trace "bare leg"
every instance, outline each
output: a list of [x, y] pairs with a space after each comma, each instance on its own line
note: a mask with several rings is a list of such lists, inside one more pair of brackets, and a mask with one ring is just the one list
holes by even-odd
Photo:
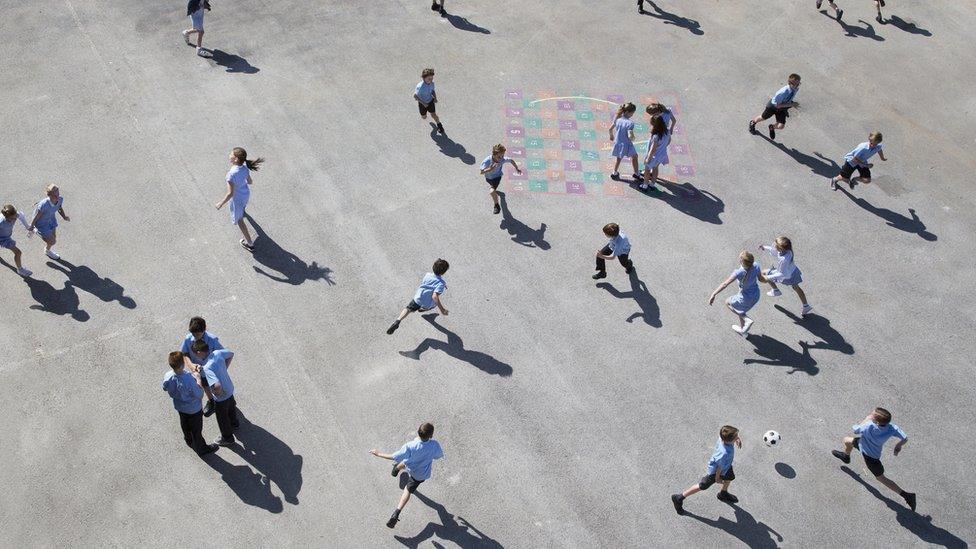
[[771, 280], [767, 279], [767, 282], [770, 286], [772, 290], [777, 290], [778, 288], [776, 284], [776, 283]]
[[852, 452], [853, 446], [853, 437], [846, 437], [843, 439], [844, 449], [844, 453], [848, 455]]
[[882, 474], [883, 475], [877, 475], [876, 478], [879, 482], [901, 496], [902, 490], [893, 480], [888, 478]]
[[639, 169], [638, 156], [634, 154], [631, 158], [632, 162], [633, 170], [634, 175], [639, 173]]
[[808, 304], [805, 294], [802, 289], [799, 285], [793, 285], [792, 287], [801, 301], [804, 306]]
[[409, 500], [411, 495], [407, 488], [404, 488], [400, 499], [397, 506], [397, 511], [401, 511], [405, 506]]
[[723, 481], [721, 490], [727, 492], [730, 485], [732, 481], [730, 480], [725, 480], [727, 481]]
[[697, 493], [701, 491], [701, 490], [698, 484], [695, 484], [687, 489], [682, 493], [682, 497], [685, 498], [689, 496]]
[[14, 259], [17, 269], [22, 269], [22, 264], [21, 260], [22, 254], [21, 250], [16, 246], [11, 249], [14, 255]]
[[405, 308], [404, 308], [399, 315], [396, 320], [397, 322], [401, 321], [408, 316], [411, 312], [411, 311]]
[[619, 166], [621, 162], [622, 158], [621, 157], [617, 157], [615, 161], [614, 169], [614, 173], [618, 173], [619, 171]]
[[734, 314], [736, 315], [739, 321], [740, 327], [741, 328], [745, 326], [745, 317], [746, 315], [741, 314], [734, 310], [730, 304], [726, 303], [727, 308]]
[[56, 229], [47, 237], [43, 238], [46, 245], [46, 251], [50, 251], [56, 243], [57, 239], [56, 238]]
[[202, 43], [204, 32], [203, 30], [197, 30], [197, 46], [198, 48], [202, 48]]
[[243, 216], [237, 223], [248, 245], [254, 245], [248, 229], [246, 225]]
[[432, 112], [430, 112], [430, 114], [435, 123], [440, 124], [440, 120], [436, 113]]
[[495, 206], [499, 206], [499, 197], [497, 192], [496, 189], [491, 189], [489, 194]]

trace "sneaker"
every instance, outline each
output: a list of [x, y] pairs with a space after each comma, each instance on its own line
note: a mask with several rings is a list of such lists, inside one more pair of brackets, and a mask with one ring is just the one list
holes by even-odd
[[215, 410], [214, 405], [214, 401], [208, 399], [207, 403], [204, 408], [203, 413], [204, 417], [212, 416]]
[[395, 527], [396, 523], [400, 520], [395, 516], [391, 516], [389, 520], [387, 521], [386, 526], [391, 529]]
[[200, 47], [198, 47], [196, 51], [197, 55], [201, 57], [207, 58], [212, 56], [204, 48]]
[[214, 444], [221, 446], [230, 446], [234, 445], [235, 441], [232, 439], [226, 439], [222, 437], [220, 437], [214, 441]]
[[884, 0], [880, 0], [880, 5], [881, 7], [885, 7], [885, 2]]
[[398, 328], [400, 324], [400, 320], [395, 320], [387, 330], [386, 332], [388, 335], [392, 335]]
[[837, 10], [836, 19], [839, 23], [841, 21], [843, 13], [843, 10], [841, 9], [839, 10]]
[[53, 260], [59, 260], [60, 258], [59, 254], [54, 251], [53, 249], [50, 249], [45, 251], [45, 255], [49, 258]]
[[876, 21], [881, 24], [885, 23], [881, 15], [880, 14], [876, 16]]
[[619, 180], [619, 172], [614, 171], [610, 176], [612, 180]]
[[830, 187], [831, 189], [836, 191], [838, 188], [837, 184], [836, 179], [832, 178], [831, 180], [830, 178]]
[[198, 454], [200, 457], [213, 453], [217, 451], [219, 447], [217, 444], [210, 444], [206, 446], [206, 449]]
[[754, 320], [748, 317], [746, 317], [741, 332], [744, 336], [748, 332], [754, 322]]
[[649, 189], [649, 185], [645, 182], [643, 183], [641, 183], [638, 188], [643, 191], [645, 191]]
[[805, 316], [811, 313], [813, 309], [814, 308], [810, 305], [808, 304], [804, 304], [801, 311], [801, 316]]
[[905, 501], [909, 506], [912, 511], [916, 510], [916, 493], [908, 493], [906, 492], [904, 496]]
[[592, 279], [596, 280], [598, 279], [602, 279], [607, 277], [607, 273], [604, 271], [597, 271], [593, 276], [592, 274]]
[[768, 126], [768, 130], [770, 139], [775, 139], [776, 134], [775, 131], [775, 126], [771, 124]]
[[495, 204], [493, 207], [493, 213], [495, 214], [499, 214], [501, 210], [500, 206], [499, 204]]
[[445, 131], [443, 125], [440, 123], [438, 123], [436, 127], [438, 131], [441, 135], [445, 135]]
[[632, 178], [636, 181], [643, 181], [643, 176], [637, 173], [632, 174]]
[[395, 462], [394, 462], [392, 467], [391, 476], [395, 478], [398, 476], [399, 472], [398, 467], [399, 463]]
[[683, 498], [681, 494], [672, 494], [671, 499], [677, 514], [682, 515], [684, 514], [683, 505]]
[[754, 121], [750, 121], [749, 124], [749, 133], [754, 135], [758, 133], [756, 129], [756, 125]]
[[17, 274], [23, 277], [29, 277], [32, 275], [32, 271], [22, 267], [17, 269]]
[[816, 9], [820, 9], [822, 5], [822, 1], [824, 0], [817, 0], [816, 5]]
[[185, 30], [181, 32], [185, 42], [188, 46], [194, 45], [190, 42], [189, 37], [189, 31]]
[[850, 455], [838, 450], [832, 450], [831, 453], [832, 455], [842, 461], [843, 463], [848, 464], [850, 463]]
[[240, 241], [241, 246], [245, 249], [249, 251], [254, 251], [254, 246], [253, 244], [249, 244], [242, 238]]
[[848, 185], [850, 189], [850, 190], [854, 190], [855, 186], [855, 183], [853, 178], [852, 177], [849, 181], [848, 179]]
[[433, 11], [438, 11], [440, 8], [436, 2], [432, 2], [431, 9]]
[[746, 335], [746, 333], [743, 329], [742, 327], [737, 324], [733, 324], [732, 327], [733, 331], [734, 331], [740, 335]]
[[439, 11], [441, 17], [446, 17], [447, 15], [447, 14], [446, 10], [442, 7]]
[[778, 297], [782, 295], [782, 293], [777, 287], [776, 289], [772, 289], [766, 293], [767, 296], [774, 297]]
[[725, 490], [720, 490], [717, 495], [717, 499], [724, 502], [733, 503], [738, 503], [739, 499], [734, 495]]

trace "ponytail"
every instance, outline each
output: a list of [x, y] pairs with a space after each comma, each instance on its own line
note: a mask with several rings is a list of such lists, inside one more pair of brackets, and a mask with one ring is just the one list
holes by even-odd
[[264, 161], [263, 157], [252, 160], [247, 159], [247, 154], [246, 150], [240, 147], [235, 147], [232, 151], [232, 153], [239, 165], [245, 165], [249, 170], [258, 171], [260, 166]]
[[253, 160], [245, 160], [245, 163], [248, 169], [252, 171], [258, 171], [260, 165], [266, 160], [260, 157]]

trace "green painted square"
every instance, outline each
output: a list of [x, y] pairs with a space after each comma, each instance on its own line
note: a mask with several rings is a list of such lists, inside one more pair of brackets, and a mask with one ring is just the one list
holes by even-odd
[[579, 121], [590, 121], [594, 120], [594, 115], [592, 111], [576, 111], [576, 119]]
[[523, 109], [528, 110], [539, 110], [541, 104], [531, 99], [523, 99]]
[[583, 150], [585, 151], [581, 151], [581, 159], [585, 161], [599, 161], [600, 157], [598, 151], [589, 151]]
[[541, 118], [524, 118], [524, 126], [527, 128], [537, 129], [542, 128], [543, 124]]
[[528, 188], [530, 192], [548, 192], [548, 182], [544, 180], [532, 180], [528, 182]]
[[525, 140], [525, 147], [527, 148], [540, 149], [544, 147], [544, 139], [537, 137], [530, 137]]
[[539, 158], [529, 158], [526, 163], [528, 169], [533, 170], [542, 170], [546, 169], [546, 160]]
[[647, 132], [648, 128], [646, 124], [640, 123], [635, 123], [634, 128], [634, 132], [637, 133], [643, 133]]
[[579, 132], [579, 138], [582, 140], [596, 140], [596, 131], [591, 129], [580, 129]]
[[602, 183], [604, 177], [603, 173], [599, 172], [584, 172], [583, 176], [584, 182], [589, 183]]

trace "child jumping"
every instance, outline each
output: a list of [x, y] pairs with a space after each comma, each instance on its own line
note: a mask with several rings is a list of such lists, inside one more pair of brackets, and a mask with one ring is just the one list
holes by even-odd
[[505, 156], [506, 148], [503, 144], [496, 144], [492, 149], [492, 154], [484, 159], [481, 165], [481, 173], [485, 178], [490, 187], [489, 193], [493, 203], [493, 213], [498, 215], [501, 211], [497, 189], [501, 181], [503, 173], [502, 169], [505, 163], [510, 163], [515, 169], [518, 174], [522, 173], [514, 159]]
[[646, 107], [645, 112], [652, 117], [655, 115], [659, 115], [663, 118], [664, 122], [667, 127], [667, 132], [672, 135], [676, 122], [676, 118], [671, 110], [661, 103], [652, 103]]
[[258, 171], [260, 164], [264, 162], [263, 158], [248, 160], [246, 150], [236, 146], [229, 155], [229, 160], [232, 165], [226, 176], [227, 192], [224, 198], [216, 204], [217, 210], [221, 209], [226, 203], [230, 202], [230, 211], [232, 223], [236, 223], [243, 235], [240, 244], [249, 251], [254, 251], [253, 242], [244, 220], [245, 210], [250, 195], [249, 186], [253, 184], [250, 171]]
[[749, 132], [757, 135], [756, 124], [771, 117], [775, 116], [776, 124], [770, 124], [768, 127], [770, 139], [775, 139], [777, 129], [782, 129], [785, 127], [786, 119], [789, 115], [789, 109], [795, 107], [799, 108], [799, 103], [794, 100], [799, 87], [801, 78], [798, 74], [794, 73], [789, 75], [788, 84], [779, 90], [774, 94], [766, 105], [764, 111], [749, 122]]
[[[837, 190], [837, 181], [845, 181], [852, 191], [856, 181], [867, 184], [871, 182], [871, 169], [874, 165], [867, 161], [877, 153], [882, 162], [887, 160], [882, 150], [882, 133], [877, 131], [869, 134], [869, 140], [860, 144], [851, 151], [845, 155], [845, 162], [841, 169], [841, 173], [830, 180], [831, 189]], [[852, 179], [851, 176], [856, 169], [860, 177]]]
[[741, 440], [739, 436], [739, 430], [735, 427], [726, 424], [720, 430], [719, 437], [713, 454], [708, 462], [706, 475], [696, 484], [691, 486], [682, 493], [672, 495], [671, 499], [678, 515], [684, 515], [683, 503], [686, 498], [701, 491], [706, 490], [716, 483], [721, 483], [722, 487], [717, 495], [717, 499], [730, 503], [737, 503], [739, 499], [728, 491], [729, 485], [735, 478], [732, 464], [736, 445], [741, 450]]
[[591, 277], [594, 279], [601, 279], [607, 277], [606, 268], [606, 260], [611, 260], [616, 257], [624, 268], [627, 274], [633, 273], [633, 262], [629, 260], [629, 254], [631, 247], [628, 237], [620, 231], [618, 224], [614, 223], [608, 223], [603, 228], [603, 234], [611, 239], [603, 248], [596, 253], [596, 273]]
[[440, 134], [444, 135], [445, 131], [436, 112], [436, 107], [437, 97], [433, 80], [435, 72], [433, 68], [425, 68], [422, 72], [422, 80], [417, 85], [415, 89], [414, 97], [418, 104], [419, 111], [422, 119], [426, 120], [428, 112], [436, 124], [437, 129]]
[[27, 231], [28, 239], [33, 235], [33, 231], [31, 231], [24, 215], [16, 210], [13, 205], [7, 204], [2, 207], [2, 213], [3, 219], [0, 223], [0, 248], [6, 248], [13, 251], [17, 274], [24, 277], [30, 277], [32, 272], [22, 266], [22, 252], [16, 245], [16, 241], [12, 239], [12, 235], [15, 224], [18, 220]]
[[402, 320], [411, 313], [416, 311], [425, 312], [437, 307], [442, 315], [448, 316], [449, 312], [442, 304], [440, 297], [446, 290], [446, 284], [442, 277], [449, 268], [449, 263], [442, 259], [437, 259], [432, 266], [432, 272], [425, 275], [413, 298], [401, 312], [397, 318], [387, 330], [387, 334], [393, 334], [398, 328]]
[[70, 221], [63, 208], [64, 197], [60, 195], [59, 189], [55, 184], [50, 184], [45, 189], [47, 197], [35, 205], [33, 218], [27, 231], [36, 231], [45, 242], [45, 253], [50, 259], [57, 260], [61, 258], [53, 248], [57, 241], [57, 230], [58, 222], [55, 214], [59, 214], [65, 221]]
[[642, 190], [658, 190], [656, 186], [660, 165], [665, 165], [669, 163], [669, 159], [667, 149], [670, 142], [670, 134], [663, 115], [659, 114], [653, 114], [650, 119], [651, 131], [651, 137], [648, 144], [648, 151], [644, 160], [644, 182], [638, 187]]
[[739, 318], [739, 325], [732, 325], [732, 329], [741, 335], [746, 336], [754, 320], [747, 316], [747, 312], [757, 303], [760, 297], [760, 292], [757, 281], [767, 282], [752, 253], [744, 251], [739, 254], [740, 267], [733, 271], [727, 279], [717, 288], [712, 292], [708, 305], [712, 305], [717, 295], [734, 281], [738, 280], [740, 289], [738, 293], [730, 297], [726, 302], [727, 307]]
[[614, 144], [611, 154], [616, 159], [611, 179], [619, 180], [619, 166], [623, 158], [627, 157], [631, 158], [633, 169], [633, 179], [639, 181], [643, 180], [639, 174], [637, 152], [633, 143], [635, 123], [630, 119], [636, 111], [636, 106], [630, 102], [620, 105], [616, 113], [613, 124], [609, 130], [609, 138]]
[[879, 482], [904, 498], [912, 511], [916, 510], [916, 494], [902, 490], [895, 482], [884, 475], [884, 466], [880, 460], [883, 447], [887, 440], [893, 436], [901, 439], [894, 447], [894, 456], [898, 456], [902, 448], [907, 443], [908, 437], [900, 427], [891, 423], [892, 416], [889, 411], [878, 406], [867, 416], [861, 424], [852, 426], [854, 432], [859, 437], [847, 437], [843, 439], [844, 451], [832, 450], [832, 455], [846, 464], [850, 464], [850, 454], [853, 448], [858, 449], [861, 453], [866, 466]]
[[196, 33], [197, 35], [196, 54], [202, 57], [207, 57], [208, 53], [202, 47], [202, 41], [204, 33], [204, 28], [203, 23], [205, 10], [210, 11], [211, 7], [208, 0], [188, 0], [187, 15], [190, 19], [191, 23], [191, 28], [182, 31], [185, 43], [190, 46], [194, 45], [190, 41], [189, 35]]
[[369, 451], [373, 455], [380, 458], [395, 461], [391, 473], [396, 479], [404, 469], [409, 474], [409, 480], [405, 486], [399, 501], [392, 515], [386, 524], [390, 528], [394, 528], [399, 519], [399, 515], [419, 485], [430, 478], [433, 460], [443, 458], [443, 452], [439, 443], [433, 439], [434, 427], [431, 423], [422, 423], [417, 432], [418, 436], [412, 441], [405, 444], [396, 452], [392, 454], [382, 453], [375, 449]]
[[802, 274], [800, 270], [795, 264], [791, 241], [787, 236], [778, 236], [773, 245], [767, 246], [763, 245], [759, 246], [760, 251], [765, 251], [777, 261], [776, 267], [766, 270], [764, 274], [766, 281], [772, 289], [766, 294], [771, 297], [777, 297], [781, 295], [781, 291], [777, 287], [777, 283], [791, 286], [802, 303], [801, 315], [804, 316], [812, 312], [812, 307], [807, 301], [805, 294], [799, 285], [802, 281]]

